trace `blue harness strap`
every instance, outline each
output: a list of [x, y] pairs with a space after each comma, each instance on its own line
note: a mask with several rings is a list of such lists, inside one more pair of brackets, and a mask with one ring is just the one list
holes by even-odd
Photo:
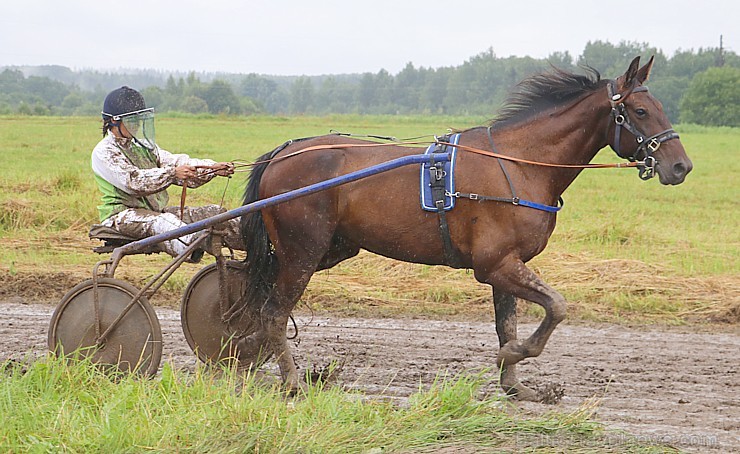
[[553, 206], [542, 204], [535, 202], [524, 200], [519, 200], [517, 204], [518, 205], [552, 213], [556, 213], [561, 210], [563, 205], [562, 198], [560, 198], [557, 206]]
[[[499, 163], [512, 191], [512, 197], [497, 197], [487, 196], [471, 193], [461, 193], [455, 191], [455, 168], [457, 153], [457, 147], [438, 143], [434, 143], [427, 148], [424, 154], [426, 156], [435, 153], [449, 153], [450, 157], [449, 161], [439, 162], [434, 162], [433, 158], [421, 165], [420, 180], [420, 196], [422, 209], [426, 211], [439, 212], [432, 185], [432, 165], [436, 168], [435, 173], [444, 183], [444, 211], [448, 211], [454, 208], [456, 199], [460, 198], [478, 201], [494, 201], [507, 203], [551, 213], [556, 213], [561, 210], [563, 203], [562, 199], [558, 199], [558, 204], [553, 206], [522, 199], [517, 196], [512, 182], [502, 160], [498, 159]], [[460, 134], [454, 134], [446, 141], [453, 145], [458, 145]], [[489, 137], [494, 148], [493, 142], [489, 131]]]
[[[450, 157], [449, 161], [437, 162], [433, 165], [441, 170], [445, 186], [444, 206], [444, 210], [448, 211], [455, 207], [455, 198], [449, 195], [455, 193], [454, 176], [454, 172], [457, 153], [457, 147], [449, 146], [445, 144], [434, 143], [427, 148], [424, 155], [429, 155], [433, 153], [449, 153]], [[426, 162], [421, 166], [420, 177], [420, 188], [421, 208], [427, 211], [438, 211], [432, 189], [430, 169], [432, 165], [431, 162]], [[460, 133], [450, 136], [448, 142], [454, 145], [458, 145]]]

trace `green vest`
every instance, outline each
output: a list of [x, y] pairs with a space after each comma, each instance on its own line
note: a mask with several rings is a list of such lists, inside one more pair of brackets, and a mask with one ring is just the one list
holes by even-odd
[[[167, 205], [169, 198], [168, 193], [166, 189], [144, 196], [137, 196], [124, 192], [99, 176], [95, 174], [95, 179], [102, 194], [102, 205], [97, 206], [101, 222], [118, 213], [130, 208], [140, 208], [158, 212], [162, 212]], [[128, 149], [121, 149], [125, 155], [133, 165], [139, 168], [144, 169], [154, 168], [158, 167], [158, 163], [154, 155], [147, 149], [135, 145]]]

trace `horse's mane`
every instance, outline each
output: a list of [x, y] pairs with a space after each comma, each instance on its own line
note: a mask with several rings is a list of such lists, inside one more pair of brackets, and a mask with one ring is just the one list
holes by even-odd
[[591, 67], [585, 66], [586, 74], [576, 74], [554, 67], [549, 71], [526, 78], [517, 85], [509, 95], [503, 106], [498, 111], [491, 124], [520, 121], [549, 108], [569, 102], [604, 86], [606, 82], [601, 80], [600, 72]]

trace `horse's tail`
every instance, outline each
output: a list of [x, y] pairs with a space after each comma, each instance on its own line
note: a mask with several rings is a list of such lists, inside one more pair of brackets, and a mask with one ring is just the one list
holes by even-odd
[[[244, 242], [246, 254], [246, 281], [244, 301], [246, 307], [259, 308], [267, 299], [276, 281], [279, 269], [279, 265], [273, 251], [273, 246], [266, 229], [261, 211], [255, 211], [242, 216], [241, 223], [241, 234]], [[252, 168], [243, 198], [243, 206], [259, 200], [259, 188], [264, 172], [269, 164], [269, 160], [276, 151], [272, 151], [256, 159], [260, 163]]]
[[[244, 308], [260, 308], [269, 296], [276, 282], [279, 269], [279, 264], [266, 228], [261, 211], [255, 211], [242, 216], [241, 223], [241, 234], [244, 241], [246, 255], [246, 280], [245, 293], [243, 297]], [[281, 151], [291, 144], [306, 139], [299, 139], [286, 142], [270, 152], [265, 154], [257, 159], [258, 164], [252, 168], [243, 198], [243, 206], [256, 201], [260, 198], [259, 189], [264, 173], [272, 159]]]

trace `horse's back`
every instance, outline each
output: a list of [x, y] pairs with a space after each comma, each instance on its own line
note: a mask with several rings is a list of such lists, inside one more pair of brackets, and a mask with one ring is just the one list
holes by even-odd
[[318, 177], [329, 178], [361, 169], [403, 156], [423, 152], [421, 148], [404, 147], [396, 144], [385, 144], [336, 135], [325, 135], [293, 142], [274, 156], [265, 174], [287, 172], [291, 172], [293, 176], [302, 180], [308, 180]]
[[[335, 237], [379, 254], [407, 261], [435, 262], [425, 256], [424, 247], [420, 247], [418, 239], [435, 235], [438, 227], [436, 214], [420, 209], [420, 165], [409, 165], [378, 174], [284, 203], [265, 213], [271, 224], [297, 235], [315, 236], [323, 229]], [[265, 172], [260, 190], [262, 197], [267, 197], [357, 171], [404, 156], [422, 153], [424, 149], [400, 146], [395, 144], [382, 144], [334, 135], [329, 135], [294, 143], [282, 150], [276, 157], [286, 157], [271, 163]]]
[[[336, 135], [326, 135], [296, 142], [286, 147], [275, 156], [265, 171], [261, 181], [260, 198], [268, 197], [291, 190], [300, 188], [336, 177], [348, 174], [404, 156], [421, 153], [424, 149], [407, 147], [394, 144], [385, 144]], [[419, 166], [411, 165], [392, 170], [337, 187], [337, 191], [328, 190], [321, 193], [331, 193], [336, 196], [343, 195], [349, 197], [361, 194], [366, 197], [373, 193], [379, 196], [388, 191], [416, 192], [415, 197], [418, 201]], [[394, 192], [394, 199], [399, 194]]]

